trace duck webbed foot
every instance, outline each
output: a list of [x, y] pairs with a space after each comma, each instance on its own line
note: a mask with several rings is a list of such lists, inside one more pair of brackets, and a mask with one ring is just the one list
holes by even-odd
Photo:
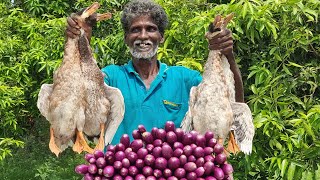
[[95, 148], [93, 149], [96, 150], [103, 150], [104, 148], [104, 137], [105, 125], [106, 124], [102, 123], [100, 125], [100, 136], [97, 144]]
[[80, 131], [76, 130], [76, 139], [75, 143], [73, 147], [73, 151], [74, 151], [80, 154], [83, 151], [85, 151], [92, 154], [94, 150], [91, 148], [90, 148], [85, 139], [82, 131]]
[[228, 144], [227, 149], [227, 151], [232, 153], [234, 154], [238, 154], [236, 153], [240, 152], [240, 150], [236, 142], [232, 131], [230, 131], [229, 136]]
[[61, 153], [61, 149], [56, 145], [54, 138], [54, 132], [53, 128], [50, 128], [50, 135], [49, 148], [51, 151], [52, 152], [58, 157], [59, 153]]

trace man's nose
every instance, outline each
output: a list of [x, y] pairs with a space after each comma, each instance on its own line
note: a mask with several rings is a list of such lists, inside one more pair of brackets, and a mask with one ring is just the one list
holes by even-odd
[[140, 32], [139, 38], [143, 40], [148, 39], [149, 36], [147, 31], [144, 29], [142, 29], [141, 34]]

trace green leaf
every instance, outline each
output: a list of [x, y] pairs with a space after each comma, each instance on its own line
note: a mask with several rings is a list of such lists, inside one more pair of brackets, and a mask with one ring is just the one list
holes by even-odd
[[261, 32], [265, 29], [265, 25], [262, 23], [264, 22], [262, 22], [259, 29], [259, 32]]
[[256, 128], [259, 128], [263, 126], [264, 124], [268, 119], [259, 115], [255, 117], [254, 120], [254, 124]]
[[314, 142], [315, 140], [315, 135], [313, 131], [311, 126], [307, 123], [306, 123], [304, 120], [303, 125], [308, 135], [310, 135], [312, 138]]
[[303, 172], [302, 175], [302, 180], [313, 180], [313, 173], [309, 171], [305, 171], [307, 172]]
[[250, 38], [253, 44], [254, 42], [255, 44], [255, 30], [254, 29], [250, 29]]
[[310, 18], [310, 19], [314, 19], [312, 18], [314, 17], [316, 20], [317, 23], [318, 19], [317, 21], [318, 15], [318, 14], [315, 10], [307, 9], [302, 10], [306, 13], [313, 15], [313, 17], [311, 17]]
[[258, 94], [258, 91], [254, 84], [253, 83], [250, 87], [252, 91], [254, 94]]
[[285, 174], [288, 166], [288, 160], [286, 159], [284, 159], [281, 164], [281, 175], [280, 173], [281, 177], [284, 177]]
[[251, 71], [247, 78], [248, 79], [249, 79], [253, 76], [258, 72], [258, 70], [255, 70]]
[[[254, 19], [255, 18], [251, 17], [248, 23], [247, 22], [247, 26], [246, 29], [249, 30], [251, 26], [252, 22], [253, 24]], [[253, 29], [252, 27], [251, 29]]]
[[241, 15], [242, 13], [242, 18], [245, 18], [247, 13], [247, 9], [248, 5], [247, 2], [244, 2], [243, 6], [242, 7], [242, 11]]
[[252, 4], [249, 0], [248, 3], [247, 2], [250, 12], [250, 14], [254, 14], [254, 12]]
[[275, 52], [274, 51], [278, 49], [278, 47], [273, 47], [269, 52], [270, 56], [271, 55]]
[[170, 43], [172, 39], [172, 36], [168, 36], [170, 37], [167, 37], [164, 43], [164, 44], [163, 48], [166, 49], [167, 49], [167, 48]]
[[275, 139], [275, 144], [278, 149], [281, 150], [283, 149], [281, 143], [276, 140]]
[[291, 66], [298, 67], [299, 68], [303, 68], [305, 66], [302, 66], [293, 62], [291, 62], [289, 61], [288, 65]]
[[282, 65], [283, 69], [286, 73], [287, 74], [291, 76], [292, 76], [292, 74], [288, 68], [287, 68], [285, 64]]
[[320, 163], [317, 163], [317, 170], [315, 172], [315, 179], [320, 179]]
[[241, 34], [245, 34], [244, 33], [241, 27], [239, 26], [237, 26], [236, 25], [235, 30]]
[[278, 37], [277, 31], [275, 26], [270, 23], [271, 22], [266, 22], [267, 26], [271, 29], [273, 36], [274, 39], [277, 39]]
[[295, 95], [291, 95], [290, 97], [293, 101], [294, 102], [300, 105], [305, 109], [306, 107], [305, 103], [303, 102], [297, 97]]
[[289, 142], [291, 141], [287, 142], [287, 146], [289, 151], [291, 152], [289, 153], [293, 153], [293, 147], [291, 142]]
[[292, 162], [291, 161], [289, 168], [288, 167], [287, 179], [289, 180], [293, 180], [294, 179], [294, 175], [296, 167], [296, 164]]

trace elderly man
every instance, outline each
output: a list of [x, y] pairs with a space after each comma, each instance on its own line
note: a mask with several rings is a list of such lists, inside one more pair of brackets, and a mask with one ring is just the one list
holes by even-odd
[[[192, 86], [197, 86], [201, 81], [201, 76], [199, 72], [180, 66], [168, 66], [157, 59], [157, 50], [159, 45], [164, 42], [164, 32], [168, 22], [167, 16], [162, 7], [150, 0], [133, 0], [126, 5], [123, 11], [121, 21], [124, 32], [124, 39], [131, 52], [132, 58], [126, 65], [119, 66], [115, 65], [110, 65], [102, 69], [106, 76], [104, 81], [109, 85], [118, 88], [122, 93], [124, 97], [126, 110], [123, 121], [119, 127], [113, 139], [112, 144], [117, 144], [123, 134], [128, 134], [131, 136], [132, 131], [141, 123], [149, 130], [153, 127], [157, 127], [162, 128], [166, 121], [170, 120], [174, 122], [176, 126], [180, 126], [181, 122], [185, 115], [188, 109], [189, 92]], [[232, 72], [234, 73], [237, 101], [243, 102], [243, 87], [240, 72], [235, 62], [233, 54], [233, 42], [230, 30], [226, 30], [209, 42], [209, 49], [220, 49], [224, 55], [228, 58]], [[66, 33], [70, 38], [75, 37], [80, 34], [79, 28], [75, 20], [69, 17]], [[88, 23], [87, 27], [83, 27], [86, 31], [88, 38], [91, 34], [92, 28]]]

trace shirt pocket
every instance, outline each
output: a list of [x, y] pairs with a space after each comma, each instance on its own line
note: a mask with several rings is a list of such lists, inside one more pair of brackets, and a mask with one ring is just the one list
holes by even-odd
[[162, 100], [164, 106], [169, 113], [172, 113], [177, 112], [181, 109], [182, 103], [178, 103], [166, 100]]
[[161, 123], [164, 127], [165, 122], [168, 121], [173, 121], [176, 127], [179, 127], [184, 116], [183, 109], [183, 103], [178, 103], [173, 101], [167, 100], [162, 100], [162, 103], [164, 107], [165, 111], [165, 113], [161, 116], [165, 116], [164, 117]]

